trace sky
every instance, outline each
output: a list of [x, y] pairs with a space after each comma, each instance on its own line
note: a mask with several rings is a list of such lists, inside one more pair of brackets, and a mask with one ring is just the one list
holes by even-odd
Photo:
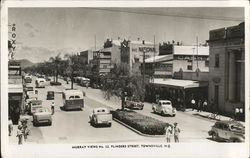
[[204, 43], [209, 37], [209, 30], [225, 27], [237, 25], [244, 20], [244, 12], [242, 8], [9, 8], [9, 24], [16, 23], [16, 35], [17, 46], [15, 58], [20, 59], [26, 58], [33, 62], [41, 62], [49, 59], [49, 57], [57, 55], [59, 53], [63, 54], [68, 53], [75, 53], [89, 49], [94, 48], [96, 36], [96, 47], [102, 47], [107, 38], [115, 40], [119, 38], [124, 39], [136, 40], [139, 38], [148, 41], [154, 42], [154, 35], [156, 43], [170, 41], [174, 40], [179, 41], [187, 45], [194, 44], [197, 36], [200, 43]]

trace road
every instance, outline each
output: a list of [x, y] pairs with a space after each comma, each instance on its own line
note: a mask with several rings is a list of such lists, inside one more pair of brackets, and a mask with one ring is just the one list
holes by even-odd
[[[49, 85], [44, 88], [38, 88], [38, 99], [43, 100], [43, 106], [50, 108], [52, 100], [46, 100], [46, 95], [49, 90], [55, 91], [55, 113], [53, 116], [53, 122], [52, 126], [43, 126], [35, 127], [30, 123], [31, 134], [28, 139], [28, 143], [37, 143], [41, 144], [48, 143], [80, 143], [125, 142], [165, 142], [165, 137], [148, 137], [142, 136], [134, 132], [120, 124], [114, 121], [113, 120], [112, 127], [101, 127], [97, 128], [93, 127], [89, 124], [89, 116], [93, 108], [98, 107], [108, 107], [114, 109], [120, 108], [120, 99], [113, 97], [109, 100], [105, 100], [102, 93], [99, 89], [95, 89], [83, 87], [74, 84], [74, 88], [83, 90], [87, 94], [84, 98], [85, 103], [84, 108], [80, 111], [65, 111], [61, 110], [62, 104], [62, 96], [61, 91], [67, 88], [70, 88], [70, 84], [66, 84], [66, 82], [62, 80], [58, 80], [63, 84], [60, 86], [51, 86]], [[189, 115], [184, 112], [179, 112], [178, 110], [176, 117], [165, 117], [152, 113], [151, 105], [146, 102], [143, 110], [136, 110], [140, 113], [157, 119], [166, 122], [171, 123], [178, 122], [181, 129], [180, 142], [215, 142], [208, 139], [207, 131], [210, 129], [213, 122], [205, 119], [201, 119], [194, 116]], [[34, 84], [34, 77], [32, 84]]]

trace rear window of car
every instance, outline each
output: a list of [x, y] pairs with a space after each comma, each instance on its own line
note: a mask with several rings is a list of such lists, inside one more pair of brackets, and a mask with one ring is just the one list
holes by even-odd
[[168, 102], [161, 102], [162, 105], [170, 105], [172, 103]]

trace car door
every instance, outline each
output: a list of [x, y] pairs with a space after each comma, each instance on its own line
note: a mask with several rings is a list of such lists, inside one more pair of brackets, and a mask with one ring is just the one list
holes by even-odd
[[224, 139], [225, 139], [229, 140], [231, 136], [231, 131], [228, 124], [225, 124], [223, 129], [225, 129], [223, 131], [224, 135]]

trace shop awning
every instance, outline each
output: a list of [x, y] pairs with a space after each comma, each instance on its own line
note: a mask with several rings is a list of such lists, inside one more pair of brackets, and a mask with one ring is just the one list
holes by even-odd
[[156, 78], [152, 81], [149, 82], [152, 84], [159, 85], [163, 87], [169, 87], [183, 89], [191, 88], [204, 87], [208, 86], [208, 82], [204, 81], [200, 81], [184, 80], [170, 79]]
[[8, 87], [8, 93], [23, 93], [23, 85], [21, 84], [9, 84]]

